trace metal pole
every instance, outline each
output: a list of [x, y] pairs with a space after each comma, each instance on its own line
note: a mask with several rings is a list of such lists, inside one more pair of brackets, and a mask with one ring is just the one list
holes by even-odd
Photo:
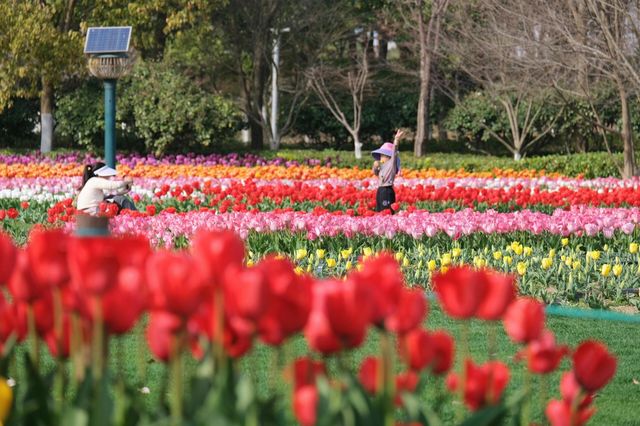
[[275, 149], [279, 146], [278, 123], [278, 74], [280, 42], [280, 37], [279, 33], [276, 33], [273, 50], [272, 77], [271, 113], [272, 148]]
[[116, 152], [115, 125], [116, 97], [116, 80], [104, 80], [104, 131], [105, 153], [105, 161], [108, 167], [116, 168], [115, 152]]

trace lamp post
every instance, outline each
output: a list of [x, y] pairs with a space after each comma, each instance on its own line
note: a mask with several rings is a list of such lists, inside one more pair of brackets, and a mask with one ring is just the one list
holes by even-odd
[[103, 80], [104, 92], [104, 153], [105, 163], [110, 167], [115, 168], [116, 139], [115, 128], [116, 96], [116, 85], [117, 79], [127, 74], [132, 68], [135, 61], [135, 55], [124, 55], [120, 56], [110, 55], [104, 55], [89, 58], [89, 68], [92, 75]]
[[136, 60], [135, 51], [129, 49], [129, 43], [131, 32], [131, 27], [95, 27], [88, 30], [85, 46], [85, 53], [89, 54], [88, 66], [91, 74], [103, 81], [104, 91], [104, 155], [105, 163], [112, 168], [116, 168], [116, 133], [115, 128], [116, 96], [116, 85], [117, 79], [124, 76], [130, 72]]
[[289, 27], [278, 30], [272, 30], [275, 35], [272, 56], [272, 83], [271, 106], [271, 126], [272, 140], [271, 149], [278, 149], [280, 142], [278, 131], [278, 77], [280, 53], [280, 34], [284, 32], [289, 32], [290, 28]]

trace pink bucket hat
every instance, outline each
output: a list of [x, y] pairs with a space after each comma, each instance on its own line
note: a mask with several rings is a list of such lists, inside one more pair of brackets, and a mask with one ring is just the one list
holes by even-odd
[[[379, 161], [381, 155], [386, 155], [384, 156], [392, 157], [395, 147], [393, 143], [389, 142], [385, 142], [379, 149], [372, 151], [372, 155], [374, 159]], [[399, 156], [396, 156], [396, 167], [398, 172], [400, 169], [400, 160]]]

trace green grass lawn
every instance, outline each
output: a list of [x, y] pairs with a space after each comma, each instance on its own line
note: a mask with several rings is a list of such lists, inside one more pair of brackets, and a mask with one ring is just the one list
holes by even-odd
[[[640, 327], [634, 324], [597, 320], [586, 320], [553, 316], [547, 320], [548, 327], [556, 334], [558, 342], [575, 346], [581, 341], [590, 338], [604, 341], [618, 358], [618, 369], [613, 381], [596, 396], [595, 401], [597, 411], [590, 423], [594, 425], [638, 425], [640, 421], [636, 410], [640, 395], [640, 385], [633, 383], [640, 378]], [[265, 396], [274, 391], [287, 392], [283, 374], [277, 368], [276, 351], [262, 345], [257, 345], [241, 362], [241, 370], [252, 377], [258, 388], [258, 393]], [[512, 358], [519, 348], [510, 342], [503, 331], [501, 324], [497, 324], [498, 332], [498, 358], [504, 361], [511, 367], [512, 378], [507, 392], [511, 393], [524, 383], [524, 364], [515, 362]], [[532, 384], [534, 395], [532, 399], [532, 420], [545, 424], [541, 399], [559, 398], [559, 387], [560, 373], [553, 373], [547, 379], [547, 391], [540, 392], [540, 377], [534, 377]], [[143, 337], [139, 334], [132, 334], [122, 341], [120, 355], [113, 354], [112, 361], [120, 357], [123, 371], [127, 377], [136, 377], [139, 339]], [[475, 362], [487, 361], [487, 345], [489, 330], [486, 324], [474, 320], [470, 329], [470, 350]], [[148, 402], [152, 407], [161, 396], [158, 392], [163, 379], [163, 367], [154, 361], [147, 364], [147, 385], [151, 390]], [[430, 329], [443, 328], [451, 331], [458, 339], [460, 328], [459, 323], [446, 317], [439, 309], [433, 308], [425, 325]], [[371, 332], [365, 345], [347, 356], [354, 371], [364, 356], [378, 353], [378, 337], [376, 332]], [[287, 344], [283, 351], [287, 360], [306, 354], [307, 348], [304, 339], [297, 338]], [[429, 403], [434, 381], [430, 378], [423, 392], [425, 403]], [[565, 359], [561, 365], [561, 372], [570, 369], [570, 359]], [[447, 411], [451, 416], [457, 403], [451, 403]], [[335, 361], [329, 363], [330, 370], [335, 370]], [[194, 368], [193, 362], [186, 370]]]

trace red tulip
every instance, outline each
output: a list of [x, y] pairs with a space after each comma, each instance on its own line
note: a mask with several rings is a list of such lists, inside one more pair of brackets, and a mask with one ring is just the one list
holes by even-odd
[[349, 275], [349, 279], [365, 283], [371, 290], [372, 303], [371, 312], [371, 323], [382, 326], [386, 317], [392, 314], [396, 309], [397, 304], [404, 286], [402, 273], [398, 264], [392, 255], [384, 253], [379, 255], [365, 260], [362, 264], [362, 270], [353, 272]]
[[382, 368], [380, 360], [374, 357], [367, 357], [362, 362], [359, 371], [358, 378], [364, 390], [372, 394], [376, 394], [379, 389], [381, 378], [381, 373], [380, 369]]
[[101, 237], [71, 237], [68, 242], [68, 265], [74, 289], [81, 294], [88, 293], [92, 295], [101, 296], [116, 284], [116, 278], [119, 267], [118, 254], [124, 248], [118, 239]]
[[147, 342], [151, 351], [156, 358], [164, 362], [168, 361], [177, 349], [176, 346], [177, 341], [176, 336], [184, 325], [183, 321], [177, 316], [167, 312], [160, 311], [156, 311], [151, 313], [146, 333]]
[[259, 327], [260, 337], [266, 343], [273, 345], [280, 345], [285, 338], [302, 330], [308, 320], [312, 303], [312, 287], [313, 279], [308, 276], [300, 276], [294, 272], [294, 268], [288, 260], [283, 259], [267, 258], [256, 266], [262, 270], [268, 286], [270, 297], [266, 312], [261, 317]]
[[451, 373], [447, 379], [447, 385], [451, 391], [455, 391], [460, 385], [464, 386], [464, 400], [466, 405], [472, 410], [477, 410], [488, 404], [496, 404], [500, 399], [502, 394], [508, 383], [510, 375], [508, 367], [504, 364], [498, 361], [492, 361], [488, 362], [483, 365], [475, 365], [469, 358], [465, 362], [465, 368], [464, 383], [460, 384], [459, 379], [455, 374]]
[[71, 321], [69, 315], [63, 315], [62, 331], [62, 335], [57, 337], [55, 329], [49, 330], [44, 337], [46, 343], [52, 356], [66, 358], [70, 355], [71, 327]]
[[317, 407], [319, 398], [317, 388], [313, 385], [305, 385], [294, 391], [293, 400], [293, 407], [295, 416], [298, 422], [303, 426], [312, 426], [316, 424], [317, 414]]
[[606, 346], [598, 341], [588, 341], [581, 343], [574, 353], [573, 358], [574, 370], [576, 379], [583, 389], [590, 393], [597, 391], [606, 385], [614, 375], [617, 367], [617, 361], [615, 357], [609, 353]]
[[416, 329], [401, 337], [400, 346], [401, 344], [401, 352], [406, 363], [411, 369], [419, 371], [427, 367], [431, 362], [434, 356], [434, 349], [430, 334], [425, 330], [420, 329]]
[[403, 289], [394, 312], [386, 318], [385, 325], [388, 330], [401, 334], [409, 332], [419, 326], [426, 317], [428, 310], [427, 302], [423, 290], [415, 289], [411, 290], [407, 289]]
[[486, 287], [486, 281], [474, 270], [467, 266], [459, 266], [450, 268], [446, 273], [436, 273], [432, 278], [436, 292], [442, 307], [448, 315], [454, 318], [463, 319], [471, 318], [473, 316], [485, 297]]
[[[582, 390], [576, 379], [573, 371], [563, 373], [560, 383], [560, 389], [563, 399], [567, 404], [572, 405], [576, 404], [581, 409], [588, 407], [591, 403], [593, 399], [592, 394], [585, 394]], [[580, 398], [582, 400], [575, 402], [576, 398]]]
[[2, 292], [0, 292], [0, 353], [4, 352], [4, 346], [8, 339], [15, 330], [16, 326], [15, 312], [12, 306], [7, 303], [4, 296]]
[[326, 296], [326, 313], [331, 329], [340, 342], [344, 347], [351, 348], [359, 346], [363, 341], [369, 324], [370, 314], [370, 293], [369, 288], [360, 281], [348, 280], [343, 282], [337, 281], [316, 282], [316, 286], [328, 286], [329, 291]]
[[454, 340], [450, 335], [443, 331], [436, 331], [430, 334], [430, 341], [433, 347], [433, 360], [431, 364], [431, 372], [436, 375], [441, 375], [447, 372], [452, 366], [454, 355]]
[[0, 285], [3, 285], [7, 283], [10, 277], [14, 267], [16, 258], [17, 251], [15, 247], [12, 242], [11, 238], [0, 231]]
[[294, 389], [298, 389], [304, 386], [311, 385], [315, 385], [317, 376], [325, 375], [326, 371], [324, 363], [310, 359], [310, 358], [298, 358], [294, 363]]
[[223, 343], [226, 353], [233, 358], [238, 358], [242, 356], [250, 350], [252, 346], [252, 338], [246, 334], [239, 332], [234, 328], [232, 323], [226, 320], [224, 330]]
[[548, 403], [545, 413], [551, 425], [552, 426], [581, 426], [586, 424], [595, 411], [595, 408], [586, 408], [573, 411], [574, 407], [569, 403], [563, 400], [553, 400]]
[[311, 312], [304, 330], [304, 334], [310, 347], [315, 350], [324, 354], [331, 354], [340, 350], [341, 346], [340, 342], [331, 327], [326, 311], [326, 299], [333, 286], [338, 283], [330, 281], [328, 282], [314, 282], [312, 287], [313, 301]]
[[402, 405], [402, 401], [401, 394], [404, 392], [411, 393], [415, 391], [419, 382], [419, 376], [413, 371], [407, 371], [407, 372], [398, 374], [395, 379], [396, 396], [394, 398], [396, 406], [401, 407]]
[[9, 290], [13, 298], [17, 301], [31, 304], [42, 297], [48, 292], [48, 288], [39, 281], [34, 278], [28, 255], [23, 249], [17, 252], [16, 264], [8, 283]]
[[208, 282], [214, 286], [220, 285], [225, 270], [229, 267], [234, 267], [238, 268], [242, 266], [244, 260], [245, 248], [243, 241], [234, 232], [225, 230], [217, 231], [210, 231], [204, 230], [197, 233], [194, 238], [192, 244], [192, 253], [197, 263], [202, 270]]
[[153, 254], [148, 260], [146, 270], [146, 279], [151, 297], [151, 304], [154, 309], [166, 310], [186, 319], [195, 312], [204, 299], [207, 286], [192, 257], [184, 253], [177, 253], [161, 250]]
[[118, 274], [117, 285], [107, 292], [102, 299], [102, 311], [104, 323], [107, 330], [110, 334], [123, 334], [129, 331], [135, 324], [147, 306], [147, 291], [144, 285], [144, 270], [140, 268], [131, 267], [121, 268]]
[[26, 249], [34, 278], [40, 282], [42, 286], [51, 287], [60, 287], [68, 283], [70, 276], [67, 258], [68, 244], [68, 235], [61, 229], [44, 230], [36, 228], [30, 233], [28, 245]]
[[548, 330], [544, 330], [539, 338], [530, 342], [524, 351], [527, 361], [529, 370], [534, 373], [543, 374], [549, 373], [555, 370], [564, 356], [569, 352], [567, 346], [557, 346], [555, 340], [553, 333]]
[[224, 278], [224, 301], [227, 314], [235, 329], [241, 334], [252, 335], [262, 314], [267, 309], [269, 298], [269, 289], [262, 271], [258, 268], [246, 268], [242, 269], [233, 267], [227, 269]]
[[505, 314], [503, 320], [505, 330], [512, 340], [519, 343], [527, 343], [540, 337], [544, 328], [545, 316], [544, 307], [541, 303], [534, 299], [528, 298], [520, 298], [510, 305]]
[[516, 297], [516, 279], [514, 275], [510, 274], [504, 274], [494, 271], [482, 270], [477, 272], [486, 283], [486, 291], [483, 299], [477, 309], [476, 316], [481, 319], [488, 320], [497, 320], [501, 319], [508, 306]]

